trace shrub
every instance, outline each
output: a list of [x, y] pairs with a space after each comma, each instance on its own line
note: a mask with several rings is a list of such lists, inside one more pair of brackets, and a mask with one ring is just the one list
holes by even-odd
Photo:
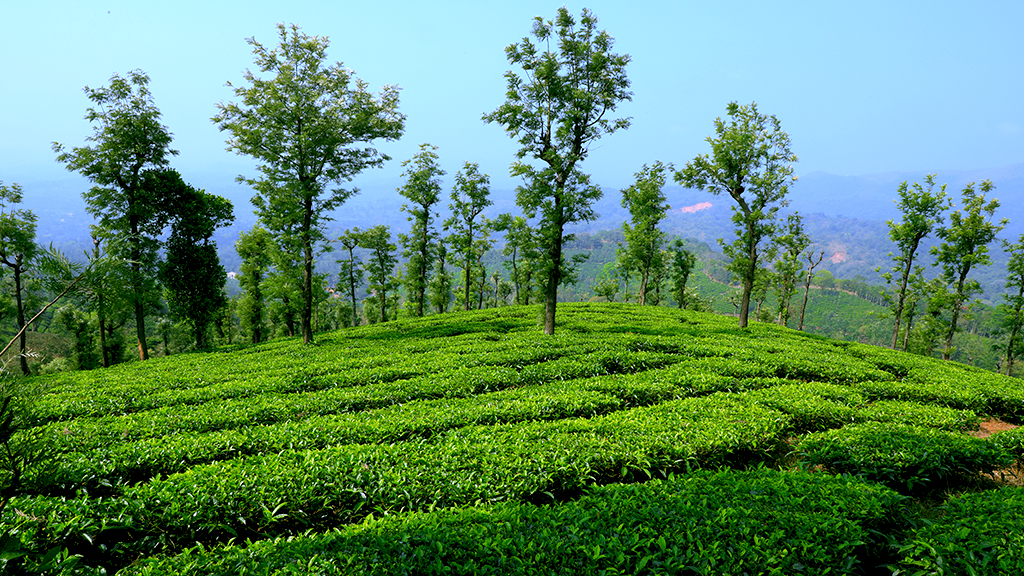
[[642, 484], [596, 487], [581, 499], [555, 506], [512, 503], [372, 519], [339, 532], [255, 542], [246, 547], [194, 548], [176, 557], [146, 560], [123, 573], [153, 576], [164, 574], [368, 574], [663, 574], [667, 573], [734, 574], [857, 574], [871, 550], [876, 529], [893, 521], [902, 498], [892, 491], [852, 480], [816, 474], [764, 470], [703, 472]]
[[1017, 487], [1007, 487], [1001, 489], [953, 497], [944, 505], [945, 515], [918, 528], [899, 549], [900, 560], [893, 574], [922, 575], [947, 575], [1024, 574], [1024, 498], [1024, 489]]
[[1010, 465], [1014, 460], [1005, 450], [993, 443], [961, 434], [931, 428], [892, 423], [869, 422], [809, 435], [798, 444], [798, 451], [808, 466], [822, 466], [837, 473], [847, 473], [909, 493], [916, 493], [944, 487], [964, 480], [983, 472], [990, 472]]

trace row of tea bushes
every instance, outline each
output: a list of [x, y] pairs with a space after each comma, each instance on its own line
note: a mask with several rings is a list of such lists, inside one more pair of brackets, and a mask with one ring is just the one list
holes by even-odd
[[909, 494], [925, 493], [974, 479], [981, 473], [990, 473], [1009, 467], [1015, 458], [998, 444], [959, 433], [934, 428], [897, 423], [879, 422], [866, 422], [808, 435], [800, 441], [797, 448], [805, 466], [822, 466], [834, 472], [851, 474], [869, 481], [886, 485]]
[[383, 574], [634, 574], [858, 574], [875, 567], [873, 558], [882, 548], [880, 529], [892, 529], [903, 498], [881, 487], [833, 476], [756, 469], [748, 471], [702, 472], [639, 484], [596, 487], [580, 499], [555, 506], [536, 506], [514, 503], [372, 519], [345, 529], [324, 534], [272, 539], [241, 546], [192, 548], [175, 557], [148, 560], [128, 568], [124, 573], [140, 576], [177, 575], [265, 575], [286, 573], [298, 575]]
[[710, 396], [621, 411], [593, 418], [458, 428], [440, 438], [383, 445], [348, 445], [320, 450], [291, 450], [193, 467], [185, 472], [123, 489], [118, 498], [16, 498], [4, 513], [3, 522], [19, 534], [23, 548], [39, 552], [65, 544], [87, 557], [101, 556], [111, 563], [199, 542], [210, 543], [232, 535], [258, 537], [322, 529], [361, 519], [369, 513], [426, 510], [502, 501], [550, 502], [560, 500], [594, 484], [634, 481], [691, 469], [774, 460], [783, 444], [787, 418], [781, 413], [727, 396]]
[[458, 427], [581, 417], [610, 413], [623, 407], [623, 402], [613, 396], [585, 389], [577, 383], [558, 383], [553, 385], [523, 387], [461, 398], [430, 400], [400, 404], [381, 409], [311, 417], [265, 425], [236, 427], [208, 432], [186, 432], [125, 442], [110, 442], [110, 431], [93, 440], [91, 449], [68, 453], [61, 456], [56, 467], [40, 471], [39, 476], [27, 478], [28, 489], [39, 491], [86, 489], [95, 494], [107, 489], [184, 471], [194, 465], [247, 456], [279, 452], [283, 450], [313, 450], [348, 444], [387, 444], [417, 438], [429, 438]]
[[[518, 370], [509, 367], [480, 365], [469, 367], [456, 366], [447, 370], [405, 379], [379, 377], [368, 382], [360, 376], [363, 386], [354, 384], [289, 394], [265, 391], [258, 395], [226, 399], [214, 402], [176, 404], [129, 414], [53, 422], [43, 430], [57, 452], [82, 451], [118, 442], [133, 441], [183, 433], [198, 433], [302, 419], [314, 415], [325, 415], [376, 409], [412, 401], [442, 398], [462, 398], [517, 387], [556, 383], [624, 372], [628, 376], [647, 370], [653, 371], [677, 361], [676, 357], [664, 353], [611, 351], [573, 357], [569, 356], [538, 364], [528, 365]], [[387, 373], [393, 376], [404, 369], [397, 368]]]

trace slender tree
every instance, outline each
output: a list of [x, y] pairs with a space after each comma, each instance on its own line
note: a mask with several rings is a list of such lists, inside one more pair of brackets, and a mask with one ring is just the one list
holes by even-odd
[[645, 305], [651, 274], [664, 267], [663, 253], [661, 249], [666, 237], [665, 233], [658, 228], [660, 222], [665, 218], [668, 207], [667, 200], [663, 191], [666, 170], [672, 170], [672, 164], [664, 165], [659, 161], [650, 167], [644, 165], [640, 172], [635, 174], [636, 182], [627, 189], [622, 190], [622, 206], [630, 211], [631, 222], [623, 222], [623, 228], [626, 245], [617, 249], [617, 258], [623, 267], [636, 271], [640, 278], [638, 301], [641, 306]]
[[9, 187], [0, 182], [0, 264], [9, 268], [13, 276], [15, 308], [17, 328], [20, 332], [19, 348], [20, 346], [19, 363], [22, 373], [29, 376], [30, 370], [27, 359], [27, 347], [24, 293], [27, 274], [38, 252], [38, 247], [35, 241], [36, 231], [36, 217], [32, 210], [15, 208], [22, 200], [22, 189], [16, 182]]
[[444, 222], [444, 229], [451, 231], [447, 239], [459, 261], [463, 270], [464, 310], [470, 310], [470, 289], [472, 282], [471, 275], [474, 268], [491, 245], [490, 237], [491, 223], [482, 213], [492, 202], [489, 197], [490, 192], [488, 175], [479, 173], [479, 167], [476, 163], [466, 162], [461, 170], [456, 174], [455, 185], [450, 194], [451, 202], [448, 206], [453, 215]]
[[263, 285], [272, 264], [271, 255], [273, 240], [268, 231], [257, 225], [248, 232], [241, 232], [235, 246], [237, 252], [242, 261], [238, 276], [239, 284], [244, 293], [239, 304], [239, 312], [242, 328], [249, 333], [252, 343], [256, 344], [265, 340], [266, 316], [266, 305]]
[[341, 205], [358, 190], [329, 187], [348, 181], [365, 169], [382, 165], [389, 158], [368, 145], [377, 139], [396, 140], [404, 130], [404, 116], [398, 112], [398, 87], [385, 86], [376, 98], [367, 89], [367, 85], [341, 64], [325, 65], [328, 38], [304, 35], [297, 26], [278, 25], [280, 46], [272, 51], [250, 37], [257, 68], [269, 76], [263, 79], [248, 71], [244, 74], [248, 86], [233, 90], [241, 103], [218, 104], [219, 113], [212, 118], [221, 130], [229, 132], [228, 149], [257, 159], [259, 178], [238, 178], [257, 190], [253, 200], [263, 225], [278, 238], [282, 249], [298, 248], [302, 268], [301, 305], [301, 330], [304, 344], [312, 342], [314, 259], [317, 249], [326, 243], [325, 223], [330, 220], [329, 212]]
[[429, 273], [432, 268], [434, 253], [436, 249], [437, 233], [431, 224], [436, 214], [432, 211], [440, 198], [442, 186], [440, 179], [445, 173], [438, 164], [437, 148], [428, 144], [421, 144], [419, 153], [413, 158], [404, 162], [406, 182], [398, 191], [401, 195], [408, 199], [409, 203], [403, 205], [401, 209], [409, 214], [407, 218], [412, 224], [410, 234], [399, 234], [399, 241], [403, 249], [402, 256], [407, 258], [405, 277], [407, 298], [415, 316], [423, 316], [426, 304], [426, 295]]
[[802, 300], [798, 330], [803, 332], [805, 315], [809, 296], [809, 292], [814, 276], [814, 269], [823, 261], [824, 249], [819, 251], [816, 260], [812, 249], [804, 253], [804, 256], [808, 262], [807, 272], [805, 276], [804, 294]]
[[1024, 346], [1024, 342], [1021, 336], [1024, 325], [1024, 234], [1022, 234], [1016, 243], [1002, 242], [1004, 249], [1009, 255], [1005, 285], [1010, 290], [1003, 295], [1008, 311], [1005, 321], [1005, 326], [1009, 331], [1006, 345], [1005, 360], [1005, 374], [1011, 377], [1014, 362], [1019, 352]]
[[802, 252], [808, 248], [811, 242], [809, 237], [804, 230], [802, 218], [799, 213], [795, 212], [788, 215], [779, 236], [774, 240], [780, 251], [780, 255], [774, 265], [777, 280], [776, 291], [778, 297], [777, 308], [777, 322], [781, 325], [787, 325], [790, 314], [790, 302], [795, 292], [797, 279], [803, 267], [801, 259]]
[[362, 232], [359, 243], [360, 247], [370, 250], [370, 256], [365, 265], [368, 276], [370, 290], [380, 307], [380, 321], [385, 322], [388, 318], [387, 312], [389, 300], [388, 293], [398, 289], [399, 284], [393, 273], [398, 260], [395, 251], [398, 247], [391, 242], [391, 232], [387, 225], [377, 225]]
[[942, 224], [942, 214], [950, 205], [943, 184], [935, 191], [935, 175], [926, 175], [924, 186], [916, 182], [909, 186], [906, 180], [898, 188], [899, 199], [895, 201], [902, 215], [901, 221], [897, 223], [892, 220], [887, 221], [890, 239], [896, 244], [898, 251], [890, 254], [894, 264], [890, 271], [881, 275], [889, 285], [896, 284], [895, 292], [885, 296], [894, 318], [891, 348], [896, 349], [901, 325], [908, 288], [913, 281], [914, 260], [920, 244], [937, 226]]
[[521, 216], [514, 217], [509, 214], [501, 214], [494, 222], [494, 230], [505, 232], [505, 245], [501, 253], [508, 258], [503, 265], [509, 270], [514, 289], [514, 300], [516, 304], [527, 305], [531, 303], [531, 297], [534, 292], [534, 281], [539, 262], [541, 256], [539, 242], [535, 232], [526, 219]]
[[940, 245], [933, 248], [931, 252], [936, 258], [936, 262], [942, 269], [942, 277], [946, 284], [952, 286], [951, 315], [945, 334], [945, 346], [942, 353], [944, 360], [949, 360], [953, 352], [952, 340], [958, 328], [958, 322], [961, 310], [974, 295], [982, 292], [979, 281], [967, 277], [974, 267], [992, 264], [988, 251], [988, 246], [1007, 223], [1006, 218], [998, 223], [990, 220], [1000, 205], [998, 199], [986, 200], [986, 195], [995, 188], [987, 179], [977, 186], [980, 193], [976, 192], [973, 183], [969, 183], [962, 192], [961, 208], [951, 213], [949, 225], [938, 229], [936, 235], [943, 241]]
[[359, 245], [362, 231], [357, 227], [345, 231], [337, 240], [348, 255], [348, 260], [337, 260], [340, 266], [339, 275], [339, 283], [344, 289], [350, 300], [351, 314], [351, 327], [356, 327], [358, 323], [356, 291], [362, 284], [364, 277], [364, 272], [360, 263], [355, 257], [355, 250]]
[[444, 243], [438, 243], [435, 264], [435, 269], [429, 283], [429, 298], [431, 305], [438, 314], [447, 312], [452, 300], [453, 278], [451, 272], [447, 269], [448, 249]]
[[706, 138], [712, 149], [711, 155], [704, 154], [689, 162], [683, 170], [675, 174], [676, 181], [689, 188], [700, 188], [716, 195], [726, 193], [734, 200], [732, 220], [736, 226], [736, 240], [730, 244], [718, 240], [731, 261], [729, 268], [742, 282], [742, 293], [739, 311], [739, 327], [747, 328], [750, 302], [758, 267], [760, 242], [773, 236], [776, 229], [776, 215], [779, 208], [788, 205], [788, 187], [795, 179], [792, 164], [797, 158], [790, 148], [790, 139], [775, 116], [767, 116], [758, 112], [756, 103], [745, 107], [733, 102], [726, 107], [731, 120], [727, 123], [720, 118], [715, 119], [716, 137]]
[[695, 254], [685, 248], [682, 240], [676, 239], [671, 250], [672, 258], [672, 294], [677, 302], [678, 308], [682, 309], [687, 307], [687, 298], [686, 287], [690, 275], [695, 268], [697, 259]]
[[162, 196], [167, 190], [169, 158], [178, 152], [170, 148], [172, 134], [160, 122], [160, 113], [148, 88], [149, 76], [136, 69], [124, 77], [114, 74], [108, 87], [95, 89], [85, 88], [86, 95], [96, 106], [87, 109], [86, 119], [95, 124], [93, 135], [86, 138], [92, 145], [65, 150], [62, 144], [52, 144], [59, 162], [64, 163], [69, 170], [79, 172], [95, 185], [83, 195], [88, 213], [98, 219], [100, 235], [109, 240], [107, 249], [128, 263], [127, 279], [130, 290], [140, 360], [149, 359], [145, 322], [146, 313], [155, 306], [159, 296], [155, 282], [158, 241], [166, 222], [166, 198]]
[[[589, 10], [584, 9], [578, 23], [566, 8], [561, 7], [554, 22], [536, 18], [532, 30], [535, 41], [528, 38], [505, 48], [509, 63], [521, 68], [523, 72], [508, 71], [505, 76], [507, 85], [506, 102], [482, 118], [487, 122], [498, 122], [521, 146], [511, 170], [512, 175], [523, 177], [526, 183], [517, 190], [517, 203], [528, 217], [541, 213], [540, 227], [546, 253], [545, 278], [545, 334], [554, 334], [558, 286], [562, 283], [565, 264], [562, 253], [565, 225], [594, 218], [592, 205], [601, 195], [600, 188], [589, 183], [588, 177], [579, 171], [579, 166], [587, 157], [592, 144], [604, 135], [629, 126], [628, 118], [610, 118], [620, 102], [633, 99], [625, 69], [630, 57], [612, 52], [613, 38], [606, 31], [597, 31], [597, 20]], [[525, 159], [538, 161], [539, 167], [526, 163]]]

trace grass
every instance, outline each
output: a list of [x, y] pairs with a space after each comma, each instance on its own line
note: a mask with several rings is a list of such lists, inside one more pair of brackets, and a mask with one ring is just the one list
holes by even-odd
[[[959, 565], [984, 552], [994, 573], [1011, 563], [1024, 529], [977, 519], [996, 504], [972, 504], [971, 495], [1015, 507], [1020, 498], [977, 478], [1007, 466], [1023, 452], [1015, 435], [981, 440], [968, 435], [983, 417], [1019, 423], [1024, 415], [1024, 388], [1019, 381], [969, 367], [760, 324], [740, 331], [732, 318], [670, 309], [618, 304], [565, 304], [554, 337], [542, 336], [540, 307], [512, 307], [410, 319], [319, 335], [311, 347], [291, 339], [209, 353], [172, 356], [103, 370], [38, 377], [49, 393], [37, 404], [31, 432], [45, 438], [52, 451], [51, 465], [29, 470], [22, 490], [4, 511], [0, 561], [7, 573], [120, 574], [295, 573], [621, 573], [940, 573], [935, 566]], [[946, 536], [923, 527], [940, 520], [956, 527], [989, 526], [993, 534]]]

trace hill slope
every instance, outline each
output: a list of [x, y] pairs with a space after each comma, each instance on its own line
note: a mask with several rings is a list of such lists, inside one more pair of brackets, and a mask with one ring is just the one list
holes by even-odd
[[[292, 339], [214, 353], [175, 356], [88, 373], [69, 373], [34, 380], [50, 389], [37, 405], [34, 430], [56, 453], [53, 466], [29, 470], [20, 493], [3, 512], [5, 567], [11, 573], [43, 571], [172, 574], [468, 573], [729, 572], [871, 573], [880, 565], [926, 566], [945, 535], [920, 532], [909, 497], [942, 497], [950, 487], [970, 486], [990, 501], [998, 498], [999, 520], [969, 500], [945, 521], [975, 524], [982, 513], [997, 540], [983, 550], [999, 562], [1021, 562], [1023, 498], [1017, 488], [978, 485], [977, 474], [1007, 467], [1021, 444], [1010, 431], [999, 442], [969, 437], [982, 415], [1020, 423], [1024, 418], [1024, 386], [1018, 381], [973, 368], [764, 325], [740, 331], [732, 318], [621, 304], [561, 304], [555, 337], [540, 334], [540, 307], [511, 307], [393, 322], [324, 334], [310, 347]], [[850, 473], [850, 478], [803, 471], [817, 468]], [[962, 553], [975, 544], [949, 544]]]

